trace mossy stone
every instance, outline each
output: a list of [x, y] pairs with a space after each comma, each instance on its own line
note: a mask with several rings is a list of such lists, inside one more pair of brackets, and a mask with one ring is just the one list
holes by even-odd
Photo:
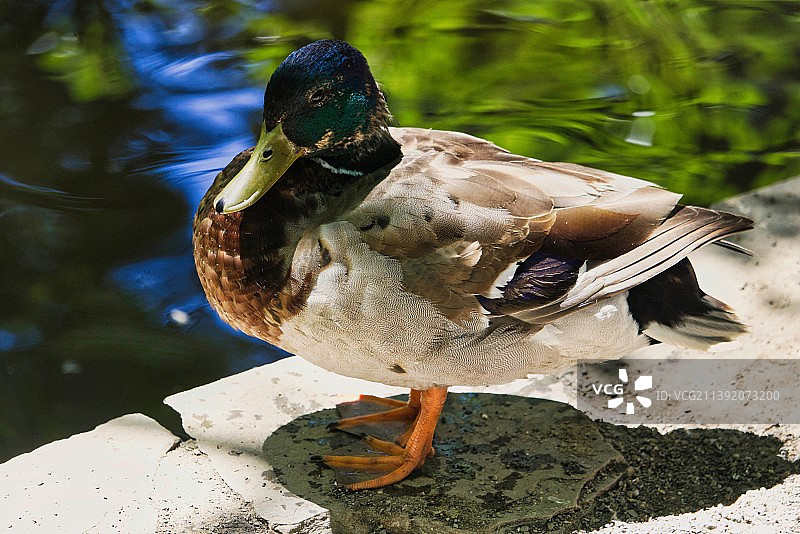
[[340, 417], [335, 410], [325, 410], [301, 417], [278, 430], [264, 444], [264, 453], [273, 466], [277, 478], [292, 492], [329, 509], [335, 529], [344, 532], [466, 532], [508, 530], [520, 525], [542, 525], [555, 515], [587, 505], [598, 495], [612, 487], [627, 469], [623, 457], [602, 435], [593, 421], [567, 404], [545, 400], [501, 395], [450, 393], [434, 441], [436, 453], [422, 468], [400, 483], [379, 490], [351, 492], [337, 486], [334, 472], [311, 461], [311, 455], [338, 454], [365, 454], [362, 442], [350, 434], [328, 430], [326, 426]]

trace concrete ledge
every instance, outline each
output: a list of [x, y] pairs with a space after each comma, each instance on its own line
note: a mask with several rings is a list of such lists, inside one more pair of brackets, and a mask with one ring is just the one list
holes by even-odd
[[254, 508], [224, 482], [209, 460], [199, 449], [195, 441], [191, 440], [182, 443], [163, 457], [155, 474], [151, 501], [158, 514], [155, 532], [159, 534], [168, 534], [182, 532], [202, 533], [211, 532], [243, 532], [257, 534], [274, 532], [266, 520], [256, 514]]
[[5, 532], [154, 532], [158, 515], [150, 498], [157, 469], [163, 456], [180, 441], [153, 420], [141, 414], [124, 415], [99, 426], [95, 430], [45, 445], [32, 452], [18, 456], [0, 465], [0, 528]]
[[[45, 446], [0, 465], [0, 530], [15, 532], [330, 532], [329, 511], [288, 492], [260, 453], [264, 442], [274, 430], [304, 414], [333, 406], [360, 393], [395, 395], [404, 390], [334, 375], [293, 357], [169, 397], [165, 402], [181, 413], [184, 428], [196, 440], [182, 443], [154, 421], [140, 414], [123, 416], [87, 432]], [[755, 218], [758, 229], [741, 237], [739, 243], [758, 252], [758, 257], [751, 260], [711, 246], [692, 256], [704, 289], [732, 305], [752, 329], [718, 356], [726, 358], [798, 357], [800, 330], [795, 325], [800, 309], [800, 178], [725, 201], [721, 207]], [[794, 475], [772, 488], [749, 491], [729, 505], [637, 523], [616, 522], [596, 532], [768, 532], [796, 532], [800, 523], [800, 476]], [[552, 399], [576, 405], [574, 371], [558, 376], [539, 376], [494, 388], [456, 388], [452, 391], [494, 392]], [[800, 425], [703, 425], [726, 427], [780, 438], [786, 458], [797, 459], [800, 455]], [[647, 356], [698, 357], [706, 353], [650, 346]], [[652, 425], [665, 433], [678, 425]], [[786, 376], [784, 385], [796, 385], [798, 377]], [[680, 427], [700, 426], [690, 421]]]
[[181, 414], [183, 425], [228, 485], [254, 506], [256, 513], [268, 520], [271, 527], [280, 532], [324, 532], [330, 529], [328, 511], [292, 494], [277, 482], [271, 467], [261, 455], [262, 444], [273, 431], [297, 417], [309, 412], [330, 407], [353, 398], [353, 392], [384, 396], [404, 393], [402, 389], [339, 376], [316, 367], [299, 358], [289, 358], [241, 373], [195, 389], [168, 397], [165, 402]]

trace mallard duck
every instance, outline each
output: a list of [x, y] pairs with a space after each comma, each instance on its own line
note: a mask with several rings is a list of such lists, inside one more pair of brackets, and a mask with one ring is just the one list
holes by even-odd
[[329, 467], [373, 473], [368, 479], [348, 486], [352, 489], [376, 488], [401, 481], [433, 454], [432, 438], [449, 386], [501, 384], [532, 374], [556, 372], [583, 358], [618, 358], [655, 341], [700, 348], [731, 339], [745, 329], [727, 305], [701, 292], [687, 255], [699, 247], [753, 227], [751, 220], [733, 214], [679, 204], [680, 195], [643, 180], [572, 164], [545, 162], [511, 153], [483, 139], [457, 132], [390, 127], [391, 113], [362, 53], [341, 40], [321, 40], [294, 51], [276, 68], [265, 89], [262, 131], [255, 147], [238, 154], [216, 178], [196, 211], [193, 234], [195, 266], [211, 306], [232, 326], [336, 373], [411, 389], [408, 402], [362, 396], [361, 401], [383, 409], [377, 413], [342, 419], [334, 426], [344, 429], [368, 423], [405, 421], [408, 428], [393, 441], [366, 436], [367, 445], [383, 455], [323, 457]]

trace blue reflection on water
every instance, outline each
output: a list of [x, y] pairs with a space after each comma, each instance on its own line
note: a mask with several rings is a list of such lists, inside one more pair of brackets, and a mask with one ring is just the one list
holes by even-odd
[[179, 256], [153, 258], [134, 263], [118, 268], [111, 273], [111, 279], [118, 285], [126, 290], [140, 295], [140, 300], [145, 307], [152, 311], [165, 309], [174, 304], [175, 295], [194, 295], [196, 291], [196, 285], [190, 277], [184, 276], [194, 270], [191, 258], [186, 255]]
[[24, 329], [16, 332], [6, 329], [0, 329], [0, 352], [17, 351], [21, 351], [26, 350], [39, 344], [42, 337], [41, 333], [37, 327], [29, 326]]

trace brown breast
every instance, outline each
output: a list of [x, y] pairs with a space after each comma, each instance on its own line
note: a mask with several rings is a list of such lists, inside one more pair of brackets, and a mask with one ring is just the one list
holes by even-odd
[[201, 202], [194, 220], [193, 239], [195, 264], [202, 286], [211, 305], [228, 324], [250, 335], [278, 345], [281, 323], [302, 309], [322, 263], [322, 257], [305, 254], [302, 268], [292, 273], [291, 264], [298, 243], [319, 225], [352, 208], [388, 173], [388, 168], [357, 180], [349, 176], [332, 174], [316, 163], [302, 160], [296, 162], [257, 203], [243, 211], [230, 214], [218, 214], [213, 208], [213, 199], [244, 165], [253, 149], [241, 153], [219, 174]]
[[248, 150], [241, 153], [221, 172], [201, 202], [194, 220], [193, 235], [194, 260], [201, 284], [211, 305], [227, 323], [247, 334], [276, 344], [281, 334], [279, 327], [282, 321], [298, 312], [305, 299], [302, 287], [289, 276], [289, 263], [291, 259], [290, 238], [286, 234], [286, 223], [298, 218], [301, 209], [295, 196], [276, 188], [247, 210], [230, 214], [217, 214], [213, 208], [212, 201], [225, 184], [243, 167], [252, 151]]

